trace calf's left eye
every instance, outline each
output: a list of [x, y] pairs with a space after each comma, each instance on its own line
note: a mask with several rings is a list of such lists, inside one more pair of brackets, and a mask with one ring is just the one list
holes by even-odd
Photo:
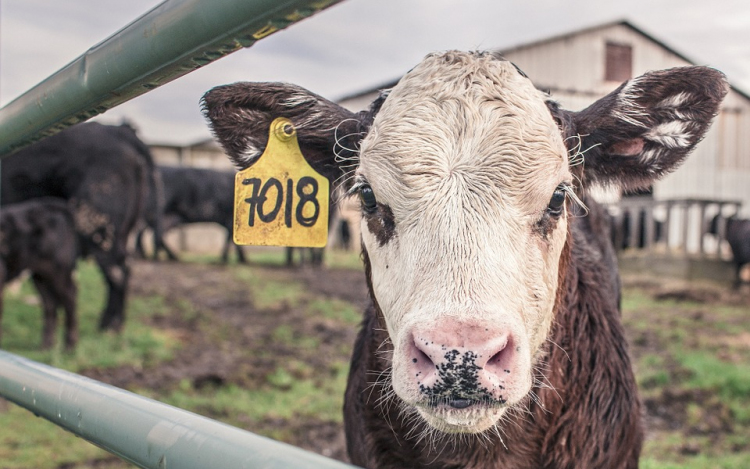
[[566, 199], [566, 195], [565, 191], [562, 187], [558, 187], [553, 193], [548, 206], [547, 211], [550, 215], [557, 216], [561, 215]]

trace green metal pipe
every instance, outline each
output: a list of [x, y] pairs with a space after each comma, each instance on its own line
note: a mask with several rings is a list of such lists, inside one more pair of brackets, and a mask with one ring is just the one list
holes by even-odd
[[0, 395], [15, 403], [137, 466], [146, 469], [207, 469], [230, 469], [262, 468], [266, 469], [313, 468], [345, 469], [353, 467], [298, 448], [250, 433], [212, 420], [90, 379], [5, 352], [0, 350]]
[[343, 0], [167, 0], [107, 39], [91, 48], [72, 62], [7, 105], [0, 109], [0, 157], [6, 156], [28, 144], [92, 117], [235, 51], [252, 45], [255, 41]]

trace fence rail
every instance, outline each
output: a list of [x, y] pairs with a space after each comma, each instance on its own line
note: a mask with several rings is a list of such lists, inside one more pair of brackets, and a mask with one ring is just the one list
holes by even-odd
[[0, 350], [0, 395], [13, 402], [137, 466], [146, 469], [182, 469], [319, 468], [342, 469], [353, 467], [204, 417], [71, 373]]
[[0, 155], [6, 156], [28, 144], [92, 117], [242, 48], [342, 0], [167, 0], [94, 47], [0, 110]]
[[[686, 257], [711, 257], [721, 259], [725, 254], [721, 247], [726, 237], [726, 218], [738, 214], [742, 203], [738, 201], [687, 198], [681, 199], [656, 200], [650, 197], [627, 197], [616, 203], [610, 204], [608, 208], [613, 221], [613, 243], [620, 250], [629, 249], [653, 250], [659, 248], [665, 253]], [[710, 233], [713, 220], [717, 215], [715, 233]]]

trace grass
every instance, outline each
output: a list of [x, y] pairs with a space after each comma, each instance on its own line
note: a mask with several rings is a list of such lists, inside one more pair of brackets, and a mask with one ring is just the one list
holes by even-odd
[[[99, 333], [97, 328], [100, 313], [104, 306], [106, 292], [99, 268], [91, 262], [80, 262], [77, 271], [79, 289], [78, 302], [78, 315], [80, 338], [76, 351], [69, 353], [62, 348], [62, 325], [60, 320], [55, 347], [48, 351], [40, 351], [42, 320], [42, 314], [36, 291], [30, 281], [24, 281], [17, 290], [6, 289], [4, 300], [3, 331], [3, 349], [72, 372], [95, 368], [100, 369], [128, 365], [143, 367], [169, 360], [181, 344], [167, 332], [151, 326], [148, 321], [155, 315], [164, 314], [167, 307], [162, 297], [132, 297], [128, 303], [126, 327], [121, 334]], [[28, 411], [1, 401], [0, 406], [0, 469], [44, 469], [91, 459], [110, 458], [109, 454], [40, 418], [35, 418]]]
[[[198, 318], [202, 313], [185, 299], [168, 304], [163, 297], [131, 295], [128, 301], [126, 326], [122, 334], [102, 334], [97, 329], [98, 319], [105, 300], [104, 282], [95, 264], [83, 262], [78, 267], [80, 340], [75, 352], [67, 353], [62, 349], [61, 332], [53, 351], [40, 351], [42, 316], [36, 292], [28, 280], [15, 291], [6, 291], [3, 323], [5, 335], [4, 349], [72, 372], [128, 366], [146, 368], [168, 362], [182, 344], [168, 330], [153, 326], [152, 318], [174, 314], [176, 308], [183, 319]], [[292, 425], [281, 425], [279, 421], [302, 422], [310, 421], [342, 423], [341, 411], [348, 367], [347, 360], [335, 359], [324, 369], [314, 368], [305, 359], [284, 359], [251, 389], [231, 383], [224, 385], [198, 385], [186, 379], [170, 389], [134, 389], [137, 393], [277, 439], [289, 441], [294, 438]], [[132, 466], [115, 460], [107, 453], [16, 406], [0, 400], [0, 469], [40, 469], [88, 467], [88, 462], [97, 460], [97, 467], [125, 468]], [[334, 327], [351, 327], [360, 321], [360, 312], [348, 302], [320, 297], [313, 292], [307, 292], [302, 284], [288, 280], [286, 271], [270, 268], [284, 263], [283, 251], [252, 250], [250, 266], [230, 265], [233, 274], [249, 288], [255, 309], [272, 310], [284, 307], [302, 308], [310, 318], [324, 318]], [[314, 335], [302, 334], [290, 324], [279, 324], [269, 339], [290, 348], [292, 357], [319, 353], [320, 339]], [[208, 336], [223, 341], [232, 335], [222, 329], [232, 326], [203, 318], [195, 322]], [[208, 259], [186, 255], [188, 262], [206, 263]], [[255, 348], [243, 353], [256, 354]]]
[[[158, 398], [163, 402], [182, 408], [196, 410], [202, 414], [222, 416], [221, 420], [233, 425], [242, 427], [257, 428], [262, 421], [268, 419], [285, 419], [312, 418], [323, 421], [342, 422], [343, 393], [349, 364], [342, 362], [334, 367], [331, 374], [326, 380], [302, 379], [293, 370], [300, 363], [291, 363], [289, 367], [279, 368], [266, 377], [266, 383], [258, 389], [248, 390], [233, 385], [197, 390], [189, 383], [185, 383], [181, 388]], [[278, 437], [278, 431], [266, 432], [259, 432], [272, 437]]]
[[[750, 307], [703, 304], [689, 301], [657, 300], [643, 290], [626, 288], [623, 304], [623, 317], [634, 350], [636, 375], [644, 400], [658, 403], [666, 409], [666, 418], [673, 423], [666, 429], [658, 426], [650, 431], [644, 446], [640, 467], [648, 469], [686, 468], [691, 469], [736, 469], [750, 467], [750, 346], [747, 341], [736, 339], [750, 330]], [[645, 348], [647, 353], [638, 353]]]
[[37, 469], [56, 468], [62, 465], [105, 457], [109, 454], [77, 438], [73, 435], [62, 430], [58, 427], [43, 419], [34, 417], [31, 413], [22, 408], [10, 405], [3, 406], [0, 402], [0, 430], [0, 448], [0, 469]]
[[129, 300], [127, 312], [127, 325], [121, 334], [108, 333], [102, 334], [97, 330], [100, 313], [105, 304], [106, 289], [98, 267], [90, 262], [80, 262], [77, 270], [79, 290], [77, 306], [80, 339], [76, 350], [70, 353], [64, 351], [62, 337], [63, 331], [62, 320], [58, 320], [58, 328], [55, 345], [50, 351], [41, 350], [42, 313], [37, 294], [31, 282], [25, 280], [18, 291], [6, 291], [4, 302], [3, 329], [3, 348], [7, 351], [74, 372], [89, 368], [107, 368], [124, 365], [145, 366], [171, 358], [179, 343], [165, 331], [153, 327], [148, 324], [149, 319], [155, 315], [164, 314], [167, 308], [162, 297], [134, 297]]

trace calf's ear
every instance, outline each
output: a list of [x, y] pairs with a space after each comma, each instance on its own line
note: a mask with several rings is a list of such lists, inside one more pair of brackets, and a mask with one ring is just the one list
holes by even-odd
[[213, 88], [202, 97], [201, 104], [203, 112], [213, 132], [230, 158], [239, 169], [245, 169], [251, 165], [261, 156], [267, 144], [270, 125], [274, 119], [281, 117], [289, 118], [295, 127], [302, 152], [310, 164], [319, 172], [334, 181], [341, 173], [339, 166], [350, 166], [351, 162], [343, 162], [353, 156], [371, 121], [366, 118], [366, 113], [353, 113], [334, 103], [295, 85], [280, 83], [257, 83], [241, 82]]
[[[577, 151], [583, 152], [583, 179], [620, 187], [626, 190], [647, 187], [656, 179], [675, 169], [706, 133], [728, 89], [728, 84], [723, 74], [712, 68], [693, 66], [652, 72], [628, 81], [611, 93], [580, 112], [556, 116], [562, 125], [573, 160]], [[553, 114], [561, 112], [553, 108]]]

